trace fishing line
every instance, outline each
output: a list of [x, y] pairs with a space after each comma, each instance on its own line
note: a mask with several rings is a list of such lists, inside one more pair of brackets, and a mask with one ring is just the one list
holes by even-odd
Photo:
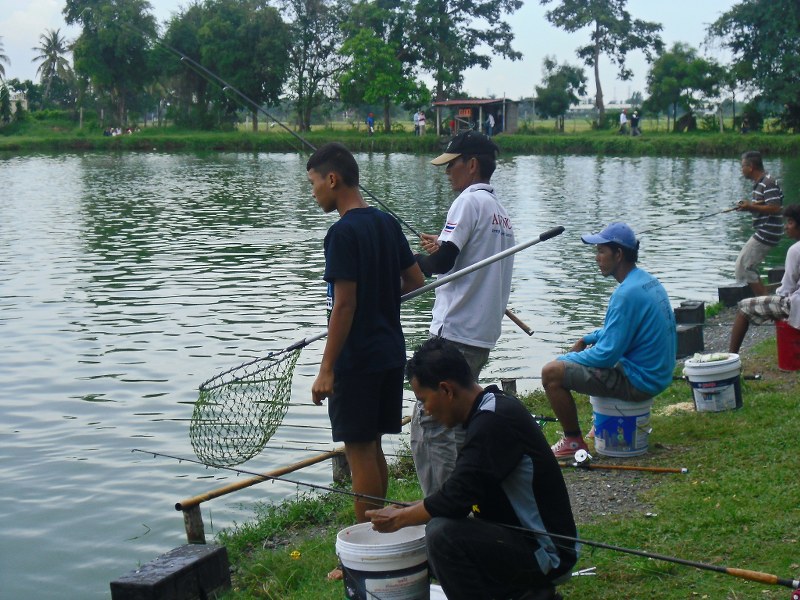
[[[208, 81], [221, 87], [223, 92], [230, 91], [255, 110], [262, 113], [312, 151], [316, 151], [317, 147], [305, 138], [292, 130], [275, 116], [227, 81], [201, 64], [191, 58], [184, 53], [165, 42], [156, 36], [151, 36], [135, 27], [129, 24], [123, 23], [123, 26], [128, 27], [143, 37], [147, 38], [178, 56], [182, 62], [192, 67], [195, 72], [203, 76]], [[359, 183], [358, 188], [373, 200], [418, 238], [422, 237], [420, 233], [371, 192]]]
[[[256, 110], [261, 112], [303, 144], [309, 148], [312, 152], [317, 150], [316, 146], [302, 136], [293, 131], [276, 117], [223, 78], [192, 59], [182, 52], [156, 37], [155, 38], [128, 24], [123, 24], [145, 37], [149, 38], [178, 56], [181, 61], [192, 67], [194, 71], [204, 77], [208, 81], [222, 87], [223, 92], [229, 90], [233, 92], [247, 104]], [[369, 190], [359, 182], [359, 189], [378, 204], [419, 239], [422, 239], [422, 234], [402, 218]], [[504, 314], [530, 337], [535, 332], [510, 310], [506, 309]]]
[[[708, 564], [681, 558], [643, 551], [537, 529], [494, 522], [497, 525], [529, 535], [540, 535], [570, 542], [682, 565], [724, 574], [751, 581], [772, 585], [778, 585], [794, 589], [800, 588], [800, 579], [781, 578], [775, 575], [763, 572]], [[232, 467], [209, 465], [197, 460], [175, 456], [157, 452], [138, 449], [132, 449], [131, 451], [174, 460], [181, 462], [185, 461], [190, 463], [251, 475], [261, 479], [285, 482], [349, 496], [362, 500], [368, 500], [380, 506], [390, 504], [402, 507], [408, 507], [416, 504], [367, 495], [328, 486], [309, 483], [277, 476], [270, 476]], [[176, 503], [175, 510], [182, 510], [181, 503]], [[574, 550], [574, 548], [561, 545], [565, 549]]]
[[663, 229], [699, 220], [707, 218], [736, 210], [738, 207], [738, 205], [732, 207], [712, 213], [707, 214], [697, 217], [676, 222], [666, 225], [642, 231], [637, 234], [642, 235]]

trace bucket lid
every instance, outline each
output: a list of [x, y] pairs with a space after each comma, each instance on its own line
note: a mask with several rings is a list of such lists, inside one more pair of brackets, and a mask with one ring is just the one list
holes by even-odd
[[695, 369], [715, 369], [726, 366], [731, 366], [740, 362], [739, 354], [733, 353], [722, 352], [718, 353], [703, 354], [697, 353], [690, 358], [686, 359], [685, 366]]
[[391, 533], [382, 533], [374, 530], [371, 523], [361, 523], [338, 531], [336, 545], [337, 550], [346, 549], [357, 552], [370, 551], [386, 552], [401, 551], [425, 547], [425, 525], [407, 527]]

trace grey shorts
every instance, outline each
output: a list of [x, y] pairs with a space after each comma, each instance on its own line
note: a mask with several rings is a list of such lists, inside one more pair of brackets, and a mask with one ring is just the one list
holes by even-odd
[[735, 271], [734, 275], [737, 282], [756, 283], [759, 279], [758, 265], [762, 263], [772, 247], [758, 241], [755, 237], [751, 237], [743, 247], [738, 256], [735, 264]]
[[652, 398], [652, 394], [646, 393], [635, 388], [629, 381], [620, 363], [609, 369], [589, 367], [569, 361], [563, 361], [565, 365], [565, 371], [563, 386], [568, 389], [584, 394], [595, 396], [614, 398], [631, 402], [639, 402]]
[[747, 318], [749, 322], [755, 325], [760, 325], [770, 321], [784, 320], [788, 318], [790, 310], [790, 301], [788, 297], [775, 295], [761, 296], [744, 299], [738, 303], [738, 308]]
[[[463, 445], [466, 432], [460, 424], [450, 430], [425, 413], [420, 404], [415, 403], [410, 428], [410, 445], [418, 477], [424, 497], [437, 492], [453, 471], [458, 451]], [[456, 345], [465, 357], [477, 382], [481, 370], [488, 360], [490, 349], [471, 346], [455, 342], [450, 342]]]

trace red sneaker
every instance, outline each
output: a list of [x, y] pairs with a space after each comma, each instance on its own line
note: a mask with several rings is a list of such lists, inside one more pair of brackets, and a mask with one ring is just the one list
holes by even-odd
[[582, 449], [588, 451], [588, 447], [582, 437], [562, 437], [558, 442], [550, 447], [556, 458], [573, 458], [576, 451]]

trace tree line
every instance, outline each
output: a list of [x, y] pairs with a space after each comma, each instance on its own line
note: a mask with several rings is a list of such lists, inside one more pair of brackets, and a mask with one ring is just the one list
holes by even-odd
[[[334, 99], [351, 108], [367, 104], [383, 112], [384, 131], [391, 131], [391, 112], [399, 106], [409, 110], [439, 100], [463, 97], [464, 71], [475, 66], [488, 69], [494, 56], [520, 60], [507, 19], [523, 5], [515, 0], [195, 0], [159, 27], [147, 0], [66, 0], [63, 12], [66, 23], [81, 28], [78, 37], [69, 43], [57, 30], [46, 30], [36, 46], [39, 83], [10, 81], [41, 107], [108, 109], [119, 124], [127, 124], [128, 115], [155, 114], [159, 120], [165, 116], [182, 126], [205, 129], [231, 127], [238, 119], [244, 103], [231, 87], [250, 99], [253, 128], [258, 128], [258, 115], [253, 106], [290, 105], [298, 129], [308, 131], [315, 110]], [[551, 25], [589, 39], [575, 51], [584, 66], [574, 66], [549, 56], [544, 60], [542, 86], [536, 86], [536, 109], [540, 116], [561, 119], [586, 91], [585, 66], [593, 70], [598, 126], [605, 122], [605, 104], [600, 79], [600, 58], [605, 55], [617, 69], [617, 77], [625, 81], [633, 76], [625, 61], [631, 51], [643, 52], [650, 65], [643, 109], [677, 118], [678, 110], [691, 113], [703, 103], [740, 92], [774, 107], [783, 127], [796, 131], [800, 125], [800, 8], [798, 0], [742, 0], [708, 26], [706, 43], [725, 47], [733, 58], [726, 66], [700, 56], [697, 50], [679, 42], [666, 50], [660, 36], [661, 24], [632, 18], [626, 8], [627, 0], [539, 0]], [[4, 84], [0, 90], [0, 117], [8, 121], [8, 90]], [[4, 80], [8, 61], [0, 37], [0, 80]], [[225, 86], [208, 74], [224, 76]], [[72, 51], [73, 65], [65, 57]]]

